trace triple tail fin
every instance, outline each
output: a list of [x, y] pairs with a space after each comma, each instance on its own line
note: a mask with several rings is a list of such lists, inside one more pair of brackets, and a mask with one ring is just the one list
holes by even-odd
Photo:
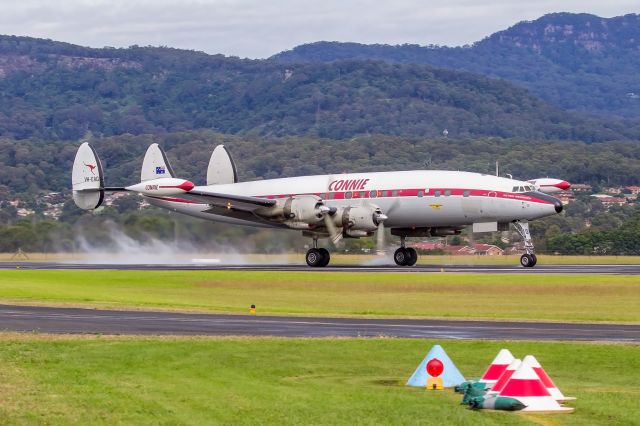
[[101, 205], [104, 198], [104, 178], [103, 169], [100, 160], [95, 151], [88, 142], [84, 142], [79, 148], [76, 154], [72, 171], [72, 180], [73, 198], [76, 205], [80, 208], [86, 210], [96, 209]]
[[145, 181], [160, 178], [168, 178], [175, 177], [175, 174], [167, 158], [165, 153], [157, 143], [153, 143], [147, 150], [143, 162], [141, 172], [141, 181]]
[[224, 145], [217, 145], [215, 148], [211, 156], [207, 172], [207, 185], [229, 184], [238, 182], [237, 170], [234, 162], [229, 152]]

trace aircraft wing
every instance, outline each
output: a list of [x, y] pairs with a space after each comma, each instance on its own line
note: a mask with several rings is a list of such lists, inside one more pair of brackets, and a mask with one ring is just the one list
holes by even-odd
[[270, 207], [276, 204], [276, 200], [247, 196], [243, 196], [210, 192], [199, 190], [192, 190], [180, 195], [180, 197], [195, 202], [209, 205], [212, 207], [224, 208], [230, 210], [242, 211], [252, 213], [259, 208]]

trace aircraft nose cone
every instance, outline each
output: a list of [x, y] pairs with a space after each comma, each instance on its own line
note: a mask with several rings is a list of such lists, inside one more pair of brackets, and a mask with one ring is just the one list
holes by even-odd
[[556, 213], [561, 213], [563, 210], [563, 205], [561, 201], [560, 200], [556, 200], [554, 203], [554, 205]]

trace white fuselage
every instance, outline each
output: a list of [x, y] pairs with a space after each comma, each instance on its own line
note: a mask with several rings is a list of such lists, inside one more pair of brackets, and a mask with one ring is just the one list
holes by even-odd
[[[459, 227], [481, 222], [507, 223], [516, 220], [530, 220], [556, 214], [554, 199], [544, 194], [527, 190], [527, 182], [477, 173], [450, 171], [431, 171], [418, 170], [374, 173], [357, 173], [307, 176], [198, 187], [194, 188], [224, 194], [259, 197], [271, 199], [287, 198], [296, 195], [316, 195], [323, 199], [327, 206], [344, 207], [366, 204], [378, 206], [388, 217], [384, 226], [392, 228], [413, 228], [450, 226]], [[270, 226], [266, 224], [259, 223], [207, 213], [208, 205], [185, 200], [177, 197], [148, 198], [152, 204], [181, 213], [209, 220], [252, 226]]]

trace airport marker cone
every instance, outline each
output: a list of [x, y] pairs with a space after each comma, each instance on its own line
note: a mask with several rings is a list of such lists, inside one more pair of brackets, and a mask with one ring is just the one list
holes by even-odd
[[537, 360], [533, 355], [528, 355], [524, 358], [523, 363], [531, 366], [547, 389], [553, 398], [558, 401], [564, 401], [575, 400], [575, 397], [565, 397], [563, 394], [551, 379]]
[[489, 366], [479, 381], [491, 386], [497, 382], [497, 381], [514, 359], [515, 359], [511, 352], [507, 349], [501, 349]]
[[520, 366], [522, 362], [520, 359], [514, 359], [497, 381], [491, 388], [490, 393], [499, 393], [504, 387], [508, 381], [515, 372]]
[[408, 386], [425, 387], [429, 378], [432, 377], [427, 371], [427, 363], [436, 357], [443, 365], [443, 369], [439, 377], [442, 378], [444, 387], [453, 387], [465, 381], [463, 376], [441, 346], [439, 345], [434, 345], [428, 352], [425, 357], [408, 380], [406, 384]]
[[536, 373], [531, 366], [523, 362], [520, 366], [507, 382], [498, 396], [512, 398], [516, 399], [526, 406], [522, 411], [531, 412], [572, 412], [574, 409], [570, 407], [562, 407], [551, 395]]

